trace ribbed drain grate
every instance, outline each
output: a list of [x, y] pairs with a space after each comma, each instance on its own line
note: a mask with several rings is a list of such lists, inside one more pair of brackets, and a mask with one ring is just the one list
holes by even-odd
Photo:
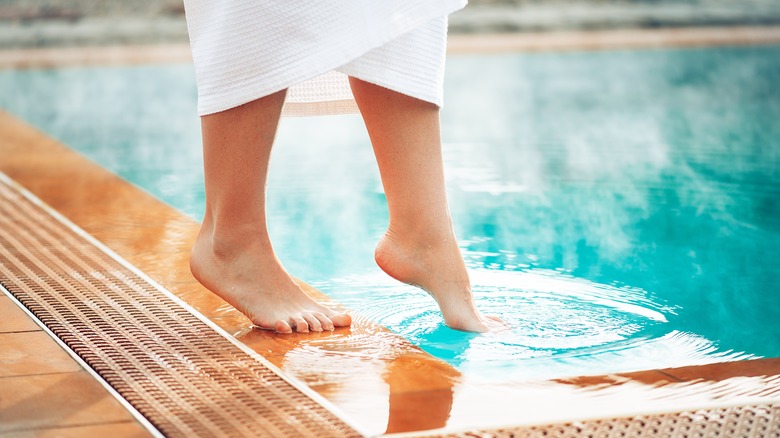
[[15, 188], [0, 173], [0, 283], [101, 376], [109, 384], [166, 436], [360, 436], [331, 412], [297, 389], [261, 362], [239, 348], [145, 280], [60, 221]]

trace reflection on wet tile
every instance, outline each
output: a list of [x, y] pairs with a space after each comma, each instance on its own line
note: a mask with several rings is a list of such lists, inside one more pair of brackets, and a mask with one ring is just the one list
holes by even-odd
[[583, 388], [594, 389], [605, 388], [613, 386], [618, 386], [627, 382], [638, 382], [647, 385], [655, 385], [678, 381], [673, 376], [657, 371], [652, 370], [647, 371], [596, 376], [582, 376], [557, 379], [553, 379], [553, 381]]
[[41, 330], [41, 328], [29, 317], [9, 298], [0, 294], [0, 333], [12, 332], [33, 331]]
[[462, 430], [487, 425], [494, 427], [551, 424], [592, 419], [626, 417], [659, 413], [669, 413], [713, 407], [754, 405], [780, 402], [780, 377], [735, 377], [717, 382], [704, 381], [694, 382], [672, 382], [649, 384], [628, 379], [617, 379], [618, 385], [586, 386], [572, 385], [549, 381], [475, 385], [466, 383], [455, 386], [452, 411], [447, 427], [453, 430]]
[[389, 401], [389, 415], [386, 433], [394, 433], [420, 431], [443, 428], [447, 425], [451, 411], [453, 399], [451, 390], [439, 390], [437, 391], [425, 391], [399, 394], [391, 393]]
[[131, 416], [119, 402], [115, 399], [86, 372], [72, 372], [68, 373], [0, 378], [0, 434], [24, 429], [82, 425], [100, 422], [111, 422], [132, 420]]
[[128, 421], [123, 422], [83, 426], [65, 427], [45, 429], [37, 429], [13, 432], [4, 435], [5, 438], [102, 438], [110, 436], [112, 438], [136, 438], [151, 437], [152, 435], [138, 423]]
[[390, 387], [387, 433], [416, 431], [443, 428], [448, 424], [454, 399], [453, 389], [460, 376], [456, 371], [443, 362], [435, 362], [431, 360], [420, 360], [416, 357], [409, 355], [400, 357], [388, 364], [385, 374], [385, 380]]
[[385, 329], [358, 317], [351, 328], [330, 332], [282, 336], [266, 331], [254, 329], [236, 333], [238, 339], [262, 354], [286, 373], [303, 382], [330, 401], [365, 430], [373, 434], [433, 429], [446, 426], [453, 397], [452, 389], [461, 374], [447, 364], [413, 347], [406, 341]]
[[706, 380], [713, 381], [720, 381], [736, 377], [780, 376], [780, 358], [767, 358], [748, 361], [718, 363], [705, 366], [695, 366], [661, 370], [660, 371], [676, 378], [681, 381]]
[[43, 331], [35, 331], [33, 332], [0, 333], [0, 377], [17, 376], [52, 373], [71, 372], [80, 371], [81, 367]]

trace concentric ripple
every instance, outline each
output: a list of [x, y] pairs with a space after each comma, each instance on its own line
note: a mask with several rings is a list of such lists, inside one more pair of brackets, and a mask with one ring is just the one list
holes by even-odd
[[356, 312], [357, 319], [365, 318], [388, 327], [428, 352], [447, 361], [473, 377], [487, 379], [512, 377], [521, 378], [544, 378], [668, 367], [746, 358], [744, 354], [719, 350], [712, 342], [697, 335], [673, 330], [668, 321], [675, 316], [675, 308], [653, 300], [650, 294], [639, 288], [599, 284], [553, 270], [533, 269], [513, 271], [483, 269], [471, 270], [475, 296], [481, 311], [486, 314], [498, 315], [510, 324], [511, 330], [487, 334], [463, 333], [446, 327], [433, 299], [417, 289], [389, 280], [381, 273], [349, 277], [318, 285]]

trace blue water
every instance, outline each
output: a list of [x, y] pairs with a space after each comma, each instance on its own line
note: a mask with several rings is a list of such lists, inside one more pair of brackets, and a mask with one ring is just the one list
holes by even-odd
[[[780, 222], [780, 47], [745, 48], [542, 54], [460, 55], [449, 58], [442, 122], [448, 187], [453, 218], [481, 310], [509, 320], [514, 330], [494, 335], [465, 334], [445, 328], [432, 300], [423, 293], [387, 278], [372, 262], [373, 247], [387, 224], [386, 205], [368, 140], [358, 116], [284, 119], [280, 128], [269, 180], [269, 218], [272, 236], [287, 269], [352, 308], [357, 317], [377, 321], [467, 373], [483, 377], [514, 375], [530, 377], [622, 371], [759, 357], [780, 357], [780, 312], [777, 275]], [[203, 210], [202, 166], [194, 80], [191, 65], [12, 71], [0, 72], [0, 105], [198, 220]]]

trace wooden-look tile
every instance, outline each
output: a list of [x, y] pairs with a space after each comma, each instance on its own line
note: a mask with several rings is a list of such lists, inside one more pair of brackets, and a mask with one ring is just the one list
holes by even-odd
[[761, 359], [719, 363], [627, 373], [622, 373], [610, 375], [576, 377], [561, 379], [557, 379], [553, 381], [585, 388], [603, 388], [611, 386], [618, 386], [630, 382], [634, 382], [652, 386], [678, 382], [686, 382], [703, 380], [708, 381], [721, 381], [735, 377], [780, 376], [780, 358], [767, 358]]
[[40, 374], [70, 372], [82, 371], [80, 365], [71, 358], [45, 331], [32, 331], [30, 332], [0, 333], [0, 377], [18, 376]]
[[39, 428], [46, 428], [92, 424], [106, 422], [135, 421], [128, 411], [87, 373], [82, 371], [77, 372], [31, 376], [0, 378], [0, 437], [8, 432]]
[[[369, 362], [345, 362], [343, 367], [337, 369], [356, 373], [355, 375], [339, 378], [337, 372], [318, 369], [319, 365], [313, 360], [299, 365], [318, 371], [314, 373], [299, 375], [316, 391], [332, 400], [337, 401], [349, 412], [362, 419], [366, 417], [367, 408], [350, 410], [351, 404], [350, 398], [355, 398], [362, 388], [370, 388], [373, 397], [359, 397], [364, 402], [370, 402], [377, 406], [383, 403], [382, 408], [377, 407], [370, 411], [385, 410], [381, 432], [394, 433], [426, 430], [445, 427], [449, 420], [455, 397], [455, 388], [460, 382], [460, 373], [449, 365], [430, 356], [422, 351], [408, 350], [393, 353], [379, 341], [376, 350], [368, 354], [377, 356], [390, 355], [382, 366], [377, 367]], [[341, 339], [333, 336], [329, 351], [336, 351], [339, 344], [349, 346], [349, 336], [360, 335], [361, 328], [357, 327], [354, 334], [345, 333]], [[330, 383], [339, 383], [334, 387], [324, 387], [315, 383], [325, 375]], [[371, 381], [367, 377], [373, 370], [377, 375]], [[295, 359], [307, 359], [303, 354]], [[319, 341], [318, 346], [325, 346], [325, 342]], [[372, 426], [379, 427], [376, 420]], [[383, 334], [378, 334], [377, 339], [381, 339]], [[341, 347], [346, 353], [348, 347]]]
[[693, 366], [659, 370], [681, 381], [707, 380], [712, 381], [720, 381], [736, 377], [780, 376], [780, 358], [767, 358], [765, 359], [760, 359], [732, 362], [727, 362], [698, 366]]
[[152, 435], [137, 422], [133, 421], [127, 421], [123, 422], [80, 426], [38, 429], [10, 432], [4, 435], [4, 438], [103, 438], [107, 437], [116, 438], [138, 438], [151, 437]]
[[37, 331], [42, 329], [8, 297], [0, 294], [0, 333], [31, 331]]
[[601, 389], [613, 386], [619, 386], [630, 382], [639, 383], [652, 386], [664, 384], [677, 381], [678, 380], [671, 376], [655, 370], [650, 370], [638, 372], [623, 373], [608, 375], [599, 375], [581, 376], [558, 379], [554, 379], [555, 382], [571, 385], [583, 388], [596, 389]]
[[391, 392], [389, 398], [389, 412], [386, 433], [395, 433], [421, 431], [442, 428], [446, 426], [450, 417], [454, 399], [453, 389], [441, 389], [440, 390], [409, 392], [399, 393]]

